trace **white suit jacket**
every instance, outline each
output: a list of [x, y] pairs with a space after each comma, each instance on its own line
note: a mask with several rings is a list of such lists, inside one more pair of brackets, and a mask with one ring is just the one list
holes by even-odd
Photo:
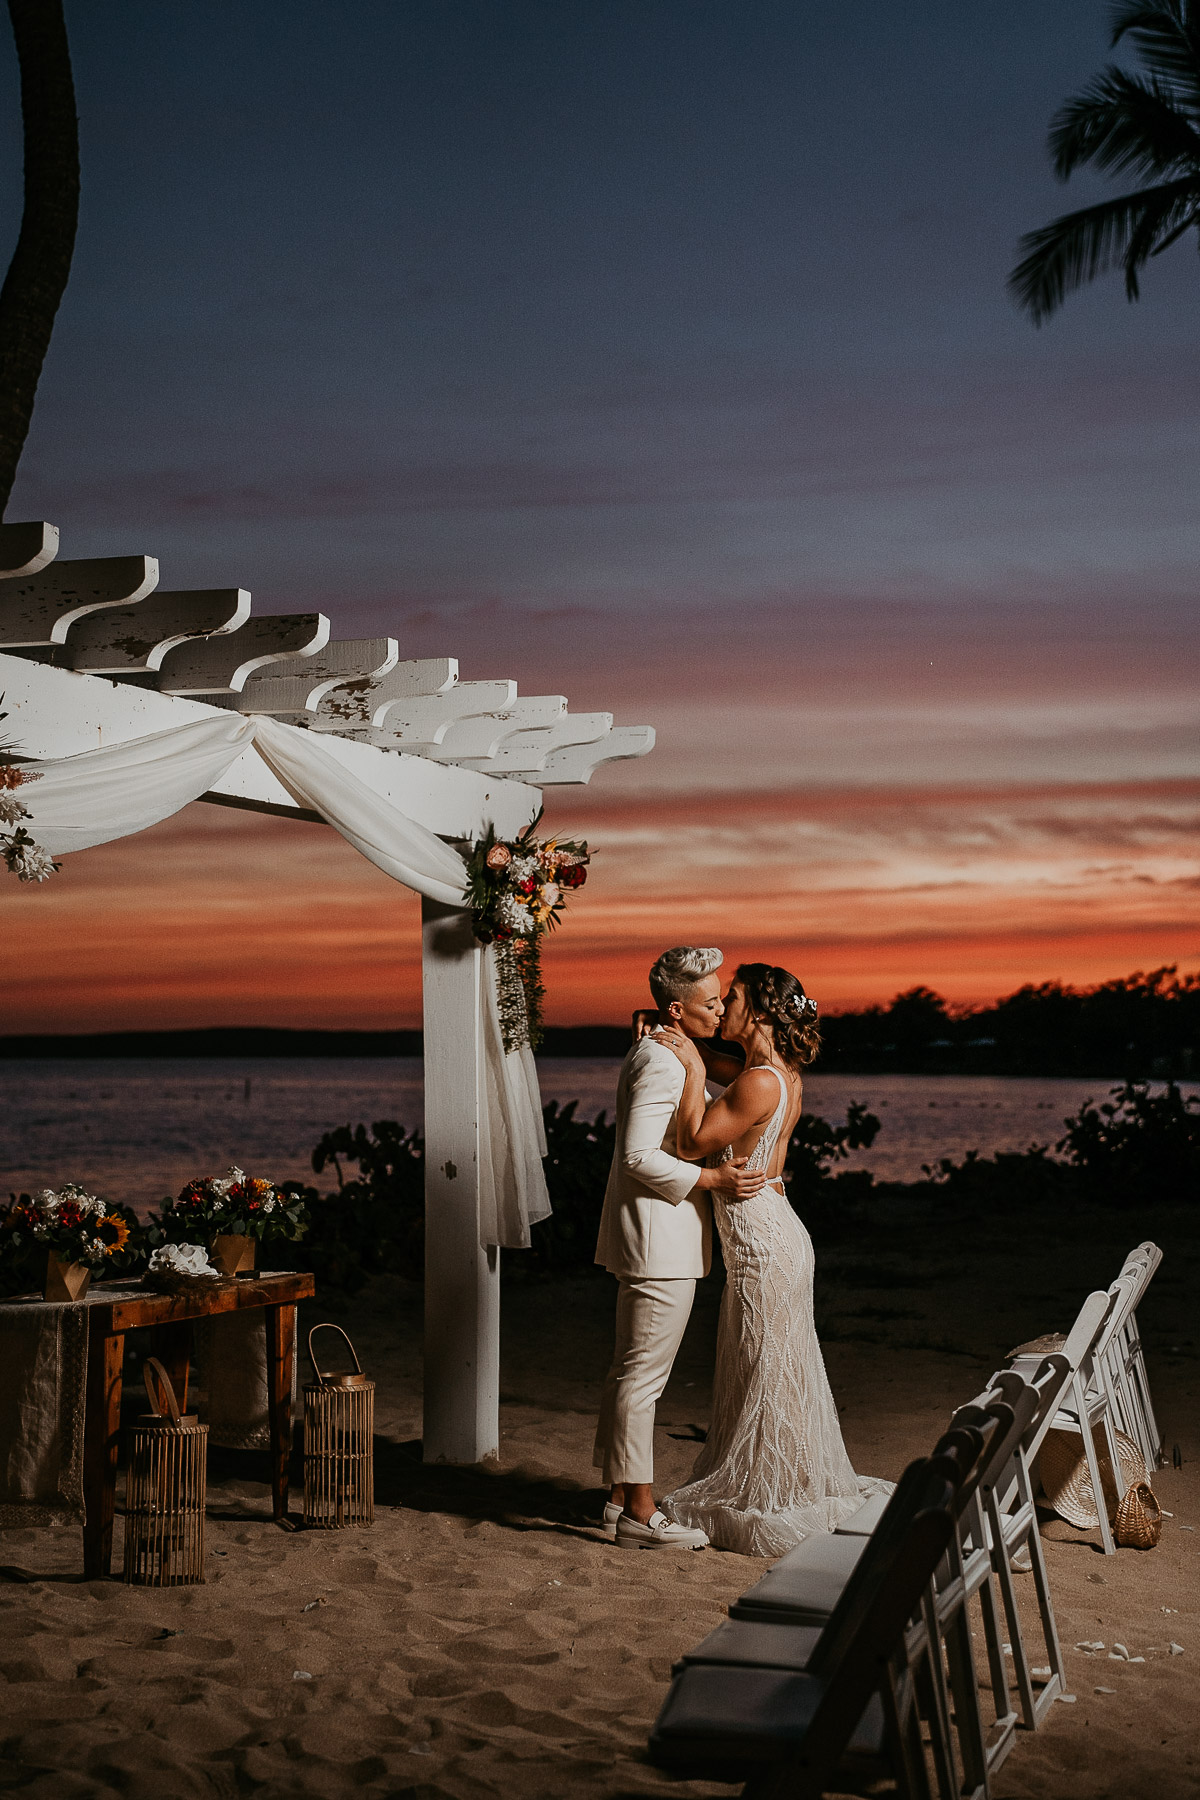
[[605, 1197], [595, 1260], [617, 1277], [685, 1278], [708, 1274], [711, 1255], [711, 1211], [707, 1192], [696, 1187], [699, 1166], [679, 1158], [676, 1148], [676, 1111], [684, 1086], [685, 1068], [667, 1048], [645, 1037], [628, 1052], [619, 1077], [616, 1114], [616, 1146]]

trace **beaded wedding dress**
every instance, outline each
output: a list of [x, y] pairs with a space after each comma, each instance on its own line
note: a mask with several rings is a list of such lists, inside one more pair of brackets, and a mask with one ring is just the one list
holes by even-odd
[[[810, 1236], [788, 1202], [777, 1175], [753, 1198], [737, 1202], [716, 1192], [711, 1196], [727, 1274], [719, 1321], [711, 1428], [688, 1483], [663, 1500], [662, 1511], [682, 1525], [702, 1528], [719, 1548], [776, 1558], [813, 1533], [832, 1531], [874, 1493], [891, 1493], [893, 1483], [857, 1476], [849, 1461], [815, 1329], [813, 1306], [814, 1255]], [[781, 1090], [779, 1105], [747, 1162], [750, 1169], [769, 1167], [787, 1113], [789, 1088], [776, 1068]]]

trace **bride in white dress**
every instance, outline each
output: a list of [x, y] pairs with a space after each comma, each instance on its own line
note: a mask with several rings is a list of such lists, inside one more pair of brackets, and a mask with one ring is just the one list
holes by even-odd
[[767, 1170], [767, 1183], [754, 1198], [739, 1201], [716, 1193], [711, 1197], [728, 1277], [720, 1311], [711, 1428], [688, 1483], [662, 1501], [662, 1511], [680, 1524], [702, 1528], [717, 1547], [776, 1558], [813, 1533], [832, 1531], [870, 1495], [891, 1491], [891, 1482], [857, 1476], [847, 1455], [815, 1328], [813, 1306], [814, 1255], [810, 1236], [784, 1193], [782, 1174], [787, 1147], [802, 1107], [801, 1071], [817, 1054], [816, 1007], [791, 973], [765, 964], [740, 965], [726, 995], [722, 1034], [745, 1051], [744, 1067], [708, 1056], [713, 1078], [730, 1080], [724, 1095], [706, 1106], [704, 1061], [694, 1042], [671, 1030], [657, 1034], [685, 1066], [685, 1086], [676, 1117], [680, 1155], [717, 1161], [736, 1155], [749, 1156], [748, 1167]]

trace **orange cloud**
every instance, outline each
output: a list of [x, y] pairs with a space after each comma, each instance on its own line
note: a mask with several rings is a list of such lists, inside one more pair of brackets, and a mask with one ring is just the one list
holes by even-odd
[[[925, 981], [956, 1001], [984, 1000], [1030, 980], [1094, 981], [1135, 968], [1198, 957], [1196, 824], [1200, 818], [1200, 779], [1140, 782], [792, 789], [768, 792], [654, 795], [571, 789], [547, 793], [547, 825], [588, 834], [595, 852], [591, 878], [545, 951], [552, 1022], [620, 1019], [644, 994], [645, 970], [670, 942], [719, 943], [733, 961], [764, 958], [793, 968], [826, 1008], [883, 1000], [903, 987]], [[40, 889], [0, 883], [0, 979], [7, 1031], [76, 1031], [216, 1023], [381, 1028], [420, 1022], [420, 956], [418, 903], [323, 827], [199, 805], [141, 836], [66, 859], [62, 874]]]

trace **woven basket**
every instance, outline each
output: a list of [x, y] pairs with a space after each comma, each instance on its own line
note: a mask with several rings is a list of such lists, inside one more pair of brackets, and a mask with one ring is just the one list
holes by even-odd
[[[1080, 1529], [1093, 1529], [1099, 1525], [1099, 1517], [1081, 1434], [1067, 1430], [1050, 1429], [1041, 1448], [1039, 1462], [1042, 1487], [1048, 1503], [1060, 1516]], [[1114, 1478], [1106, 1442], [1098, 1433], [1095, 1440], [1107, 1515], [1111, 1520], [1117, 1509], [1119, 1496], [1147, 1479], [1144, 1458], [1136, 1443], [1122, 1431], [1115, 1430], [1120, 1468], [1119, 1481]]]
[[[309, 1354], [316, 1380], [304, 1388], [304, 1524], [309, 1527], [337, 1529], [373, 1523], [373, 1414], [374, 1382], [364, 1376], [349, 1336], [336, 1325], [316, 1325], [309, 1333]], [[319, 1329], [334, 1329], [344, 1338], [354, 1362], [354, 1372], [323, 1374], [316, 1362], [311, 1340]]]
[[[140, 1416], [131, 1431], [131, 1449], [127, 1481], [124, 1558], [124, 1581], [134, 1584], [161, 1587], [204, 1582], [204, 1535], [208, 1425], [199, 1423], [195, 1415], [181, 1415], [170, 1378], [158, 1360], [150, 1357], [142, 1369], [152, 1413]], [[161, 1393], [156, 1397], [151, 1382], [152, 1371]]]
[[1144, 1549], [1154, 1547], [1160, 1541], [1162, 1526], [1162, 1510], [1148, 1482], [1144, 1480], [1128, 1487], [1117, 1509], [1114, 1533], [1118, 1546]]

